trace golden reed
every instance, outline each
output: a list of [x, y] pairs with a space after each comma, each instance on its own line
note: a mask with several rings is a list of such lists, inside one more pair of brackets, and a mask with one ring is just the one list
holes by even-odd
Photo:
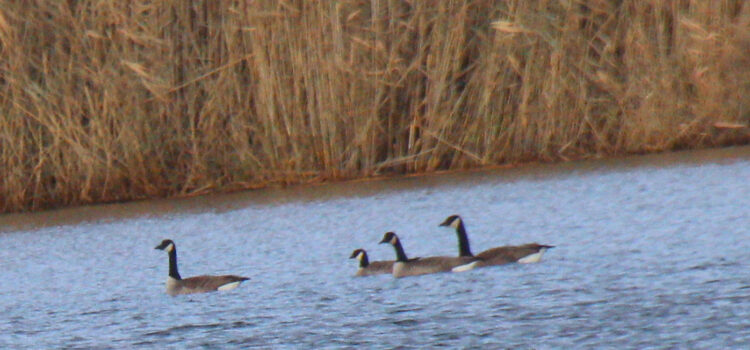
[[448, 0], [444, 1], [372, 0], [311, 1], [307, 0], [3, 0], [0, 5], [0, 202], [1, 212], [31, 210], [75, 204], [190, 194], [291, 183], [372, 176], [385, 173], [410, 173], [537, 160], [544, 161], [744, 143], [750, 141], [750, 4], [744, 0], [507, 0]]

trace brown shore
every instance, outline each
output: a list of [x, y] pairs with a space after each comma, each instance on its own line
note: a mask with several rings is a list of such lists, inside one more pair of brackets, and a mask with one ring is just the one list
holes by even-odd
[[547, 162], [746, 144], [750, 141], [750, 4], [743, 0], [623, 1], [591, 0], [575, 1], [376, 1], [96, 1], [7, 0], [0, 4], [0, 195], [0, 213], [30, 211], [74, 205], [196, 195], [284, 185]]

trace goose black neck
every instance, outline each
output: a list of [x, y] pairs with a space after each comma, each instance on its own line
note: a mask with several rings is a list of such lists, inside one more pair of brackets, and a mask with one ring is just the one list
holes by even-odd
[[397, 257], [397, 261], [403, 262], [407, 262], [408, 260], [407, 256], [406, 255], [400, 242], [400, 241], [397, 240], [393, 245], [394, 248], [396, 252]]
[[177, 266], [177, 262], [176, 247], [172, 247], [174, 248], [168, 253], [169, 257], [169, 276], [175, 279], [179, 280], [181, 279]]
[[369, 264], [369, 261], [366, 253], [363, 252], [360, 261], [360, 265], [358, 265], [362, 268], [366, 268]]
[[458, 238], [459, 252], [461, 257], [472, 257], [473, 255], [471, 251], [469, 242], [468, 238], [463, 222], [460, 222], [456, 230]]

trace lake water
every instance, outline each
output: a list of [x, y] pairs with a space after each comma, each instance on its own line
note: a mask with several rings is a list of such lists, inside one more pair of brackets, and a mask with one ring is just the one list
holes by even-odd
[[[176, 200], [163, 200], [75, 208], [32, 214], [0, 216], [0, 312], [0, 348], [373, 348], [511, 348], [515, 349], [594, 348], [688, 348], [713, 349], [750, 348], [750, 147], [713, 150], [461, 173], [259, 191]], [[398, 279], [385, 275], [356, 279], [356, 261], [347, 259], [354, 248], [367, 248], [371, 260], [394, 259], [392, 247], [377, 244], [385, 231], [396, 231], [410, 256], [457, 255], [456, 235], [452, 229], [437, 227], [449, 214], [462, 214], [475, 253], [493, 246], [534, 242], [556, 245], [539, 264], [511, 265]], [[252, 279], [231, 292], [169, 297], [163, 289], [169, 266], [166, 253], [152, 249], [166, 237], [176, 241], [182, 277], [200, 274], [240, 274]]]

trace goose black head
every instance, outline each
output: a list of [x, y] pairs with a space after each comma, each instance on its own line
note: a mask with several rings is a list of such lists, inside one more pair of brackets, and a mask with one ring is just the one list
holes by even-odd
[[359, 260], [360, 260], [364, 257], [366, 257], [366, 252], [362, 249], [357, 249], [353, 251], [350, 257], [350, 259], [352, 259], [356, 258]]
[[382, 240], [379, 242], [380, 244], [387, 243], [394, 245], [397, 243], [398, 243], [399, 239], [398, 238], [394, 232], [386, 232]]
[[154, 248], [155, 249], [163, 250], [169, 253], [174, 250], [175, 245], [173, 241], [169, 239], [164, 239], [159, 245]]
[[442, 222], [439, 226], [447, 226], [455, 228], [458, 228], [462, 221], [459, 215], [451, 215]]

